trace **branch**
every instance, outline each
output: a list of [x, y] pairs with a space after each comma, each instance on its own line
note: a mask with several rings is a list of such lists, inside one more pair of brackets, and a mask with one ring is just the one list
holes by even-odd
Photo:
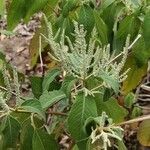
[[45, 113], [48, 113], [46, 114], [59, 115], [64, 116], [68, 116], [66, 113], [58, 112], [49, 111]]
[[127, 124], [132, 124], [133, 123], [142, 121], [150, 119], [150, 115], [146, 115], [141, 117], [133, 119], [132, 119], [128, 121], [127, 121], [117, 124], [119, 126]]
[[[2, 86], [0, 86], [0, 90], [1, 89], [7, 92], [7, 88], [6, 88]], [[11, 93], [15, 96], [17, 96], [17, 94], [16, 93], [12, 91]], [[20, 96], [21, 99], [24, 100], [26, 99]]]

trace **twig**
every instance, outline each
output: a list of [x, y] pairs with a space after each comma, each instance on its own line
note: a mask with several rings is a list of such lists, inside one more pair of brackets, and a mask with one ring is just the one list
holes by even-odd
[[49, 114], [58, 115], [64, 116], [68, 116], [66, 113], [58, 112], [49, 111], [45, 113]]
[[[139, 34], [136, 38], [131, 44], [128, 48], [128, 50], [130, 50], [133, 46], [139, 39], [141, 36], [141, 34]], [[124, 51], [122, 52], [112, 59], [108, 64], [110, 64], [122, 55], [124, 54]], [[129, 52], [129, 53], [130, 53], [131, 52]]]
[[97, 89], [102, 87], [103, 86], [105, 85], [103, 83], [94, 88], [89, 91], [93, 91], [97, 90]]
[[44, 64], [43, 66], [42, 52], [41, 39], [41, 35], [39, 38], [39, 54], [40, 62], [40, 66], [42, 74], [43, 76], [44, 73], [44, 69], [43, 68]]
[[[7, 88], [6, 88], [2, 86], [0, 86], [0, 90], [1, 89], [7, 92]], [[14, 96], [18, 96], [17, 95], [15, 92], [11, 91], [11, 92]], [[26, 99], [20, 96], [21, 99], [24, 100]]]
[[119, 126], [127, 124], [132, 124], [133, 123], [142, 121], [150, 119], [150, 115], [145, 115], [147, 116], [143, 116], [138, 118], [132, 119], [128, 121], [127, 121], [117, 124]]

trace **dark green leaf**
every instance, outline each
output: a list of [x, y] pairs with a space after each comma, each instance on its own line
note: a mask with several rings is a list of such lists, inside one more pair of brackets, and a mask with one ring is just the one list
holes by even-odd
[[58, 69], [54, 69], [50, 71], [45, 75], [42, 85], [42, 87], [43, 91], [47, 90], [48, 92], [49, 88], [50, 85], [56, 77], [57, 76], [60, 74], [60, 70]]
[[146, 46], [146, 47], [149, 51], [150, 54], [150, 40], [149, 42], [150, 38], [150, 10], [146, 15], [144, 19], [143, 30], [143, 34]]
[[103, 10], [110, 6], [114, 1], [115, 3], [115, 0], [104, 0], [106, 1], [102, 1], [101, 6], [102, 11]]
[[84, 132], [83, 127], [85, 122], [87, 118], [92, 117], [92, 116], [95, 117], [97, 116], [97, 111], [95, 102], [93, 98], [94, 97], [89, 96], [85, 97], [86, 96], [82, 93], [78, 95], [77, 94], [76, 101], [73, 105], [70, 111], [68, 119], [68, 127], [71, 134], [73, 138], [77, 141], [85, 139], [87, 136], [88, 135]]
[[42, 92], [42, 86], [43, 78], [41, 77], [34, 76], [30, 77], [32, 91], [35, 97], [38, 98], [41, 96]]
[[113, 93], [112, 89], [106, 88], [104, 92], [103, 99], [104, 102], [109, 100]]
[[98, 13], [99, 12], [94, 11], [94, 15], [96, 27], [100, 38], [100, 40], [102, 43], [102, 45], [106, 45], [108, 42], [107, 31], [107, 27], [104, 21], [103, 21]]
[[132, 93], [128, 93], [125, 97], [124, 101], [124, 105], [129, 108], [133, 107], [132, 106], [135, 101], [135, 97], [133, 96], [136, 96]]
[[16, 148], [17, 144], [17, 140], [19, 135], [20, 129], [21, 128], [20, 124], [16, 119], [11, 116], [7, 116], [7, 118], [5, 128], [3, 131], [4, 139], [4, 149], [11, 148]]
[[100, 96], [98, 94], [97, 96], [96, 94], [95, 99], [97, 105], [97, 109], [100, 115], [104, 110], [109, 117], [113, 119], [113, 122], [118, 123], [124, 121], [124, 119], [127, 115], [127, 113], [126, 109], [125, 109], [121, 106], [119, 105], [116, 99], [110, 98], [108, 101], [104, 102], [102, 100]]
[[62, 84], [62, 88], [61, 86], [62, 91], [64, 91], [67, 96], [70, 96], [71, 92], [71, 91], [73, 87], [77, 81], [77, 79], [71, 76], [66, 76]]
[[19, 22], [25, 15], [27, 10], [26, 11], [26, 7], [30, 6], [27, 4], [30, 4], [25, 2], [27, 1], [23, 0], [12, 0], [11, 4], [8, 10], [7, 19], [7, 25], [9, 30], [12, 30]]
[[27, 1], [28, 1], [29, 4], [30, 2], [30, 7], [29, 5], [25, 16], [25, 20], [29, 20], [32, 15], [37, 12], [43, 9], [47, 3], [48, 1], [49, 0], [25, 0], [27, 4]]
[[64, 6], [63, 7], [62, 14], [65, 18], [66, 17], [69, 15], [69, 12], [74, 10], [74, 8], [75, 10], [78, 4], [78, 0], [68, 0]]
[[24, 102], [20, 107], [22, 109], [28, 112], [32, 113], [36, 113], [44, 119], [45, 119], [45, 117], [44, 113], [42, 109], [41, 103], [37, 100], [28, 100]]
[[46, 108], [50, 107], [59, 101], [66, 97], [66, 96], [63, 91], [59, 90], [53, 90], [55, 91], [47, 92], [49, 91], [44, 91], [39, 100], [41, 104], [43, 109], [48, 109]]
[[23, 123], [21, 132], [20, 137], [21, 145], [20, 149], [23, 150], [32, 150], [32, 139], [34, 130], [32, 126], [31, 127], [31, 123], [30, 118]]
[[139, 67], [139, 68], [146, 64], [147, 64], [148, 60], [150, 56], [150, 52], [149, 49], [146, 48], [144, 39], [143, 38], [142, 36], [136, 43], [133, 47], [132, 50], [136, 63], [137, 67]]
[[139, 31], [141, 24], [140, 20], [133, 15], [129, 15], [127, 16], [123, 19], [119, 25], [119, 30], [118, 28], [117, 34], [116, 36], [113, 44], [114, 50], [118, 50], [116, 51], [120, 52], [124, 46], [127, 36], [130, 34], [131, 38], [130, 40], [133, 41], [137, 35]]
[[13, 111], [12, 113], [11, 111], [11, 116], [12, 116], [17, 120], [18, 120], [21, 125], [23, 124], [23, 122], [29, 118], [30, 118], [30, 113], [21, 112]]
[[84, 5], [82, 6], [81, 6], [80, 10], [78, 16], [79, 14], [79, 19], [78, 20], [79, 24], [85, 25], [84, 26], [84, 28], [87, 32], [87, 34], [90, 34], [93, 29], [95, 22], [94, 18], [93, 11], [88, 5]]
[[110, 86], [114, 91], [116, 93], [120, 92], [119, 91], [119, 81], [112, 76], [108, 75], [107, 73], [103, 71], [104, 72], [101, 72], [100, 76], [104, 81], [104, 82]]
[[41, 130], [35, 130], [34, 133], [32, 141], [32, 147], [33, 149], [31, 150], [51, 150], [49, 149], [53, 150], [57, 150], [59, 149], [57, 144], [55, 140], [47, 133]]

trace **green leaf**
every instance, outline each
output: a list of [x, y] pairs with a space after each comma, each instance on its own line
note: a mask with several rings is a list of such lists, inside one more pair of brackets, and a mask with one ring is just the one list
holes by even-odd
[[[29, 51], [31, 59], [31, 65], [32, 67], [35, 66], [39, 55], [39, 38], [41, 35], [42, 34], [46, 36], [47, 34], [47, 28], [44, 20], [42, 19], [41, 23], [41, 27], [37, 28], [33, 37], [30, 42], [29, 49]], [[42, 50], [42, 52], [47, 45], [48, 45], [46, 41], [42, 39], [41, 44]]]
[[150, 52], [149, 49], [146, 48], [144, 39], [142, 36], [135, 44], [132, 49], [133, 55], [135, 59], [136, 63], [136, 64], [138, 67], [142, 67], [143, 65], [147, 64], [148, 60], [150, 56]]
[[90, 34], [93, 29], [95, 22], [94, 18], [93, 11], [88, 5], [82, 5], [81, 7], [78, 16], [79, 14], [79, 19], [78, 20], [79, 24], [85, 25], [84, 26], [84, 28], [87, 32], [87, 34]]
[[61, 90], [65, 92], [64, 93], [68, 96], [70, 96], [71, 92], [71, 91], [73, 87], [77, 81], [77, 79], [71, 76], [66, 76], [64, 80], [63, 81], [62, 85]]
[[66, 97], [66, 96], [63, 91], [59, 90], [53, 90], [55, 91], [47, 92], [49, 91], [44, 91], [39, 100], [41, 104], [43, 109], [48, 109], [46, 108], [50, 107], [59, 101]]
[[8, 10], [7, 21], [8, 25], [8, 29], [11, 30], [18, 24], [21, 19], [25, 19], [23, 20], [28, 21], [33, 14], [37, 12], [38, 12], [44, 8], [48, 1], [49, 0], [12, 0], [12, 1]]
[[104, 0], [106, 1], [102, 1], [101, 6], [100, 6], [103, 11], [105, 10], [103, 9], [105, 9], [111, 5], [111, 4], [115, 2], [115, 0]]
[[123, 19], [119, 25], [119, 30], [118, 28], [117, 34], [114, 41], [113, 46], [114, 50], [118, 50], [116, 51], [120, 52], [124, 46], [127, 36], [130, 34], [131, 37], [130, 38], [131, 41], [133, 41], [137, 35], [141, 26], [141, 24], [140, 20], [133, 15], [129, 15], [127, 16]]
[[42, 77], [32, 76], [29, 78], [31, 82], [31, 85], [32, 91], [35, 97], [38, 98], [41, 96], [42, 92], [42, 86], [43, 78]]
[[30, 6], [28, 6], [28, 8], [25, 18], [25, 20], [29, 20], [32, 15], [37, 12], [43, 9], [47, 3], [48, 1], [49, 0], [25, 0], [27, 4], [27, 1], [28, 1], [29, 4], [30, 2]]
[[25, 0], [12, 0], [12, 1], [8, 10], [7, 19], [7, 23], [8, 23], [7, 25], [9, 30], [12, 30], [19, 22], [25, 15], [26, 13], [26, 7], [29, 6], [28, 2], [27, 4]]
[[28, 100], [24, 102], [19, 108], [20, 108], [28, 112], [32, 113], [36, 113], [41, 117], [44, 119], [45, 119], [45, 117], [44, 113], [42, 109], [41, 103], [37, 100]]
[[0, 18], [4, 16], [5, 12], [5, 0], [1, 0], [0, 3]]
[[32, 150], [32, 139], [34, 130], [32, 126], [31, 127], [31, 123], [30, 118], [24, 122], [22, 126], [22, 129], [20, 135], [20, 139], [21, 145], [20, 149], [23, 150]]
[[56, 77], [57, 76], [60, 74], [60, 70], [58, 69], [54, 69], [50, 71], [49, 71], [45, 76], [43, 80], [42, 87], [43, 91], [47, 90], [48, 92], [49, 88], [49, 87], [52, 82]]
[[37, 128], [34, 132], [33, 138], [32, 141], [32, 146], [33, 150], [51, 150], [49, 149], [53, 150], [57, 150], [59, 149], [57, 144], [55, 140], [47, 133], [41, 130], [37, 130]]
[[150, 52], [150, 41], [149, 43], [150, 35], [150, 10], [145, 16], [143, 26], [143, 33], [144, 39], [146, 46], [147, 50], [148, 48], [149, 54]]
[[124, 100], [124, 104], [127, 108], [131, 108], [133, 104], [135, 101], [135, 95], [133, 93], [129, 93], [125, 96]]
[[7, 115], [6, 117], [3, 117], [0, 121], [0, 135], [5, 128], [7, 119]]
[[104, 102], [109, 100], [110, 98], [113, 94], [113, 93], [112, 89], [106, 88], [105, 89], [103, 97], [103, 100]]
[[124, 143], [122, 142], [124, 141], [121, 141], [117, 140], [117, 142], [118, 150], [127, 150], [127, 149]]
[[96, 26], [100, 39], [102, 43], [102, 45], [106, 45], [108, 42], [108, 40], [107, 33], [108, 35], [107, 31], [107, 27], [105, 23], [101, 18], [97, 11], [92, 12], [94, 13], [95, 22]]
[[13, 111], [12, 113], [11, 111], [11, 116], [12, 116], [17, 120], [18, 120], [21, 125], [21, 127], [25, 120], [28, 120], [26, 119], [30, 118], [30, 114], [25, 112], [20, 112], [18, 113], [17, 111]]
[[16, 148], [17, 144], [17, 141], [21, 127], [19, 122], [14, 118], [11, 116], [7, 116], [7, 118], [5, 128], [3, 131], [4, 141], [4, 149], [11, 148]]
[[64, 6], [63, 7], [62, 13], [63, 17], [67, 18], [66, 17], [70, 14], [69, 13], [75, 9], [76, 9], [76, 8], [78, 4], [78, 0], [68, 0]]
[[139, 129], [137, 135], [137, 139], [139, 140], [140, 144], [142, 144], [144, 146], [150, 146], [150, 119], [148, 120], [146, 120], [141, 123], [139, 127]]
[[97, 116], [97, 111], [95, 102], [93, 98], [94, 97], [89, 96], [85, 97], [86, 96], [82, 93], [78, 95], [77, 94], [76, 100], [71, 109], [68, 117], [68, 128], [73, 138], [77, 141], [79, 141], [85, 139], [87, 136], [88, 135], [84, 132], [83, 127], [85, 122], [87, 118], [92, 117], [92, 116], [95, 117]]
[[104, 80], [104, 82], [110, 86], [114, 91], [116, 93], [120, 92], [119, 91], [119, 81], [112, 76], [108, 75], [107, 73], [103, 71], [103, 72], [100, 73], [100, 77]]
[[113, 122], [118, 123], [124, 121], [124, 119], [127, 115], [127, 113], [126, 109], [125, 109], [119, 105], [116, 99], [112, 98], [111, 98], [107, 101], [106, 102], [102, 102], [101, 98], [99, 96], [95, 96], [95, 100], [99, 102], [98, 103], [97, 108], [100, 115], [103, 111], [106, 112], [106, 113], [109, 117], [113, 119]]
[[122, 91], [125, 95], [132, 90], [136, 88], [136, 87], [140, 82], [141, 81], [143, 76], [146, 74], [147, 70], [147, 64], [143, 66], [139, 67], [138, 65], [137, 67], [137, 64], [133, 56], [129, 56], [124, 67], [124, 70], [128, 70], [126, 69], [130, 68], [130, 70], [127, 75], [128, 75], [127, 79], [123, 82]]

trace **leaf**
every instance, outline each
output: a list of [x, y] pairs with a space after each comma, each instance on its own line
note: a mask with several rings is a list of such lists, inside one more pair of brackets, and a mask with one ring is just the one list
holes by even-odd
[[10, 5], [8, 10], [6, 11], [8, 11], [7, 18], [7, 22], [8, 30], [12, 30], [19, 22], [22, 18], [24, 18], [25, 15], [27, 10], [26, 9], [29, 5], [30, 4], [25, 2], [27, 1], [23, 0], [12, 0], [11, 4]]
[[7, 116], [6, 116], [2, 118], [1, 117], [0, 124], [0, 135], [5, 128], [7, 119]]
[[38, 98], [41, 96], [42, 92], [42, 86], [43, 78], [42, 77], [32, 76], [29, 78], [31, 82], [31, 85], [32, 91], [35, 97]]
[[50, 83], [52, 83], [52, 82], [56, 77], [57, 76], [60, 74], [60, 70], [58, 69], [52, 69], [54, 70], [50, 70], [45, 76], [43, 80], [42, 87], [43, 91], [47, 90], [48, 92], [49, 88]]
[[123, 141], [117, 140], [117, 142], [118, 150], [127, 150], [127, 149]]
[[34, 130], [32, 126], [31, 127], [31, 123], [30, 118], [24, 122], [22, 126], [22, 129], [20, 135], [20, 139], [21, 145], [20, 149], [23, 150], [31, 150], [32, 148], [32, 139]]
[[0, 3], [0, 20], [1, 18], [2, 17], [3, 17], [5, 13], [5, 0], [1, 0]]
[[11, 116], [7, 116], [7, 118], [5, 128], [3, 131], [4, 141], [4, 149], [11, 148], [16, 148], [17, 144], [17, 141], [21, 127], [19, 122], [14, 118]]
[[37, 12], [41, 10], [46, 6], [44, 5], [47, 5], [48, 0], [30, 0], [26, 0], [26, 4], [27, 2], [28, 1], [29, 4], [30, 2], [30, 5], [25, 16], [25, 20], [29, 20], [32, 15]]
[[103, 9], [105, 9], [111, 5], [111, 4], [115, 2], [115, 0], [104, 0], [106, 1], [102, 1], [102, 2], [101, 6], [100, 6], [103, 11], [105, 10]]
[[103, 97], [103, 100], [104, 102], [110, 99], [110, 98], [113, 94], [113, 93], [112, 89], [106, 88], [105, 89]]
[[24, 102], [19, 108], [20, 108], [28, 112], [32, 113], [36, 113], [41, 117], [44, 119], [45, 119], [45, 117], [44, 113], [42, 109], [41, 103], [37, 100], [28, 100]]
[[33, 150], [51, 150], [49, 149], [53, 150], [57, 150], [59, 149], [57, 144], [55, 140], [47, 133], [41, 130], [39, 130], [35, 129], [32, 141], [32, 144]]
[[7, 21], [8, 25], [8, 29], [11, 30], [19, 23], [21, 19], [25, 19], [23, 20], [28, 21], [33, 14], [37, 12], [38, 12], [43, 9], [48, 1], [49, 0], [12, 0], [12, 1], [8, 10]]
[[149, 29], [150, 25], [150, 10], [145, 16], [143, 26], [143, 33], [144, 39], [146, 46], [146, 47], [148, 50], [150, 54], [150, 41], [149, 43], [150, 35], [150, 27]]
[[128, 75], [127, 79], [123, 82], [123, 86], [122, 86], [121, 90], [125, 95], [132, 90], [136, 88], [136, 87], [140, 82], [141, 81], [143, 76], [146, 74], [147, 70], [147, 64], [143, 66], [139, 67], [138, 65], [137, 67], [137, 64], [134, 58], [132, 57], [134, 56], [129, 56], [124, 67], [124, 71], [125, 70], [129, 68], [130, 68], [130, 70], [127, 75]]
[[112, 98], [111, 97], [108, 101], [104, 102], [100, 99], [102, 98], [98, 96], [95, 96], [95, 100], [99, 102], [97, 102], [97, 108], [100, 115], [103, 111], [106, 112], [106, 113], [109, 117], [113, 119], [113, 122], [118, 123], [124, 121], [124, 119], [127, 115], [127, 113], [126, 109], [125, 109], [121, 106], [119, 105], [116, 99]]
[[84, 25], [84, 29], [86, 30], [88, 35], [90, 34], [93, 29], [95, 22], [94, 18], [93, 11], [88, 5], [82, 5], [78, 14], [79, 17], [78, 22], [80, 24]]
[[41, 104], [43, 109], [48, 109], [46, 108], [50, 107], [59, 101], [66, 97], [66, 96], [63, 91], [59, 90], [53, 90], [55, 91], [47, 92], [49, 91], [44, 91], [42, 95], [41, 95], [39, 100]]
[[132, 49], [133, 55], [135, 59], [136, 63], [136, 64], [138, 67], [142, 67], [143, 65], [147, 64], [148, 60], [150, 56], [149, 49], [146, 48], [144, 38], [142, 37], [137, 41], [139, 42], [136, 42]]
[[130, 34], [131, 38], [130, 36], [130, 41], [133, 41], [139, 32], [140, 26], [141, 28], [141, 23], [138, 18], [135, 18], [137, 17], [133, 15], [129, 15], [127, 16], [120, 22], [118, 31], [113, 44], [114, 50], [117, 50], [117, 52], [120, 52], [124, 46], [127, 36]]
[[[44, 20], [42, 18], [41, 23], [41, 27], [36, 29], [35, 33], [32, 39], [31, 40], [29, 47], [29, 51], [31, 59], [31, 65], [32, 67], [35, 66], [36, 63], [39, 55], [39, 38], [41, 34], [45, 35], [46, 37], [47, 33], [47, 28]], [[47, 45], [48, 45], [46, 41], [42, 39], [41, 44], [42, 52]]]
[[76, 9], [78, 2], [78, 0], [68, 0], [64, 6], [63, 7], [62, 13], [63, 17], [67, 18], [68, 14], [69, 16], [70, 11], [74, 11], [72, 10]]
[[68, 127], [69, 131], [74, 139], [77, 141], [85, 139], [87, 136], [88, 135], [84, 132], [83, 127], [85, 122], [87, 118], [92, 117], [96, 117], [97, 115], [97, 111], [95, 102], [93, 98], [94, 97], [89, 96], [85, 97], [84, 93], [80, 93], [82, 94], [77, 95], [76, 100], [71, 109], [68, 117]]
[[141, 145], [142, 144], [144, 146], [150, 146], [150, 120], [146, 120], [144, 121], [140, 124], [139, 129], [137, 133], [137, 138]]
[[125, 96], [124, 100], [124, 104], [127, 108], [131, 108], [133, 104], [135, 101], [135, 95], [133, 93], [129, 93]]
[[108, 42], [107, 31], [107, 27], [105, 23], [101, 18], [97, 11], [92, 12], [94, 13], [95, 22], [97, 30], [98, 33], [101, 41], [102, 45], [106, 45]]
[[66, 76], [64, 80], [63, 81], [62, 85], [61, 90], [64, 91], [65, 94], [69, 97], [71, 93], [71, 91], [73, 87], [77, 81], [77, 79], [71, 76]]
[[27, 120], [29, 117], [30, 119], [30, 114], [28, 113], [23, 112], [19, 112], [19, 113], [15, 111], [13, 111], [12, 113], [11, 111], [11, 116], [12, 116], [17, 120], [18, 120], [21, 125], [21, 127], [25, 120]]
[[104, 80], [104, 82], [108, 85], [113, 89], [115, 93], [118, 93], [119, 91], [119, 81], [112, 76], [108, 75], [107, 73], [103, 71], [103, 72], [100, 73], [100, 77]]

